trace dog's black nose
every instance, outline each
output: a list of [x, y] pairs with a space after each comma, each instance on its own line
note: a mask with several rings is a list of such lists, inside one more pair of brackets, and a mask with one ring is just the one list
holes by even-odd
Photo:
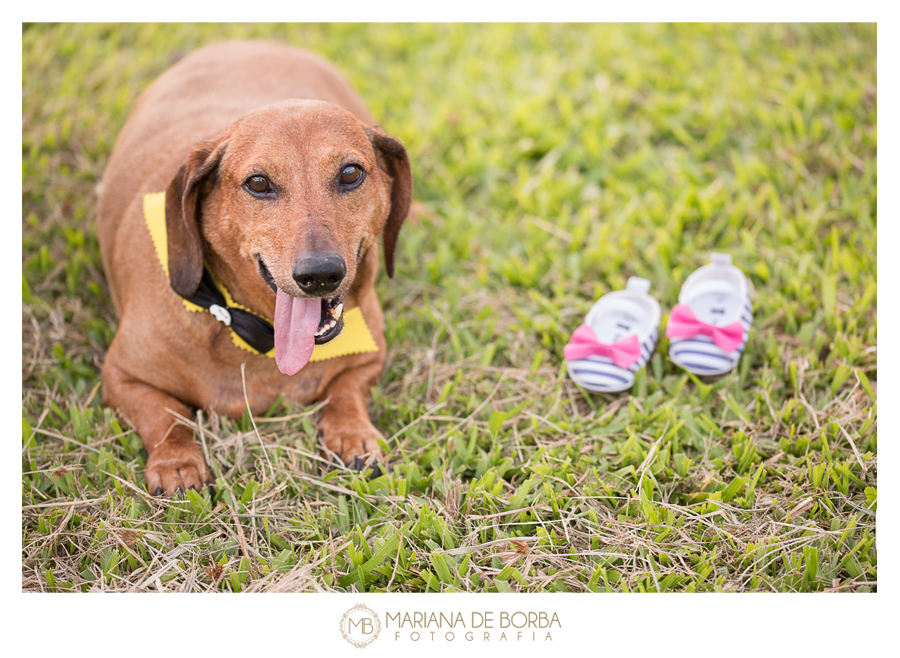
[[346, 265], [344, 259], [335, 253], [327, 255], [301, 258], [296, 261], [293, 268], [293, 277], [299, 286], [305, 293], [313, 295], [331, 293], [339, 287], [346, 273]]

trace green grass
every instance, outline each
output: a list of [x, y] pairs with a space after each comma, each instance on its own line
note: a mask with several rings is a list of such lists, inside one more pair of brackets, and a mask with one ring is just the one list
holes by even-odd
[[[350, 591], [868, 591], [877, 590], [876, 115], [876, 31], [874, 25], [339, 25], [34, 25], [23, 32], [23, 590]], [[233, 422], [202, 414], [192, 419], [218, 479], [215, 500], [189, 492], [186, 501], [155, 500], [143, 491], [145, 454], [138, 436], [99, 403], [100, 367], [116, 327], [97, 248], [95, 186], [136, 95], [180, 55], [215, 39], [239, 36], [270, 37], [310, 48], [337, 62], [389, 132], [405, 141], [412, 161], [420, 212], [402, 231], [395, 279], [377, 282], [388, 320], [389, 363], [371, 408], [374, 421], [385, 435], [391, 464], [377, 480], [329, 468], [317, 454], [314, 426], [318, 408], [278, 407], [266, 418]], [[715, 380], [694, 379], [668, 360], [665, 338], [630, 394], [588, 395], [567, 380], [561, 349], [594, 300], [635, 275], [650, 279], [667, 317], [686, 275], [707, 261], [710, 250], [728, 251], [753, 281], [755, 326], [737, 371]]]

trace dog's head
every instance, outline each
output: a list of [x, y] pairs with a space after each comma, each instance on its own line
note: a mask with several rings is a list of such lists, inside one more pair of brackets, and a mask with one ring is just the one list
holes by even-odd
[[[325, 343], [340, 332], [340, 304], [352, 285], [366, 252], [382, 235], [385, 266], [391, 277], [398, 234], [409, 209], [412, 184], [408, 155], [401, 143], [374, 126], [366, 125], [350, 113], [330, 103], [318, 101], [286, 101], [248, 113], [214, 139], [196, 145], [166, 190], [169, 271], [172, 288], [182, 296], [191, 296], [198, 288], [205, 261], [217, 260], [240, 279], [240, 288], [258, 310], [276, 318], [276, 354], [278, 349], [279, 317], [309, 325], [318, 316], [315, 343]], [[313, 313], [315, 304], [321, 304], [321, 313]]]

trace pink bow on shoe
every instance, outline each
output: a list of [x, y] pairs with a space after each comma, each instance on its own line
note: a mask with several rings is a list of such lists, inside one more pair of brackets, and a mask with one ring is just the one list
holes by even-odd
[[678, 304], [673, 309], [666, 328], [666, 333], [669, 338], [682, 337], [693, 337], [699, 335], [704, 335], [710, 337], [716, 345], [727, 352], [731, 352], [737, 349], [743, 341], [743, 333], [744, 329], [741, 323], [737, 321], [722, 327], [717, 327], [698, 320], [690, 308], [683, 304]]
[[610, 358], [616, 366], [627, 369], [640, 358], [641, 353], [639, 341], [636, 335], [632, 335], [613, 344], [607, 344], [599, 342], [593, 330], [583, 323], [574, 332], [570, 341], [564, 348], [564, 355], [567, 360], [580, 360], [592, 356], [598, 356]]

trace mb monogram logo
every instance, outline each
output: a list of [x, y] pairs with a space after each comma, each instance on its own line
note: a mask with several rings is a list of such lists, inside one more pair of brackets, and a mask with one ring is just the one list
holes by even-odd
[[381, 629], [381, 621], [376, 613], [363, 604], [357, 604], [343, 615], [340, 624], [340, 629], [344, 639], [358, 648], [364, 648], [376, 639]]

